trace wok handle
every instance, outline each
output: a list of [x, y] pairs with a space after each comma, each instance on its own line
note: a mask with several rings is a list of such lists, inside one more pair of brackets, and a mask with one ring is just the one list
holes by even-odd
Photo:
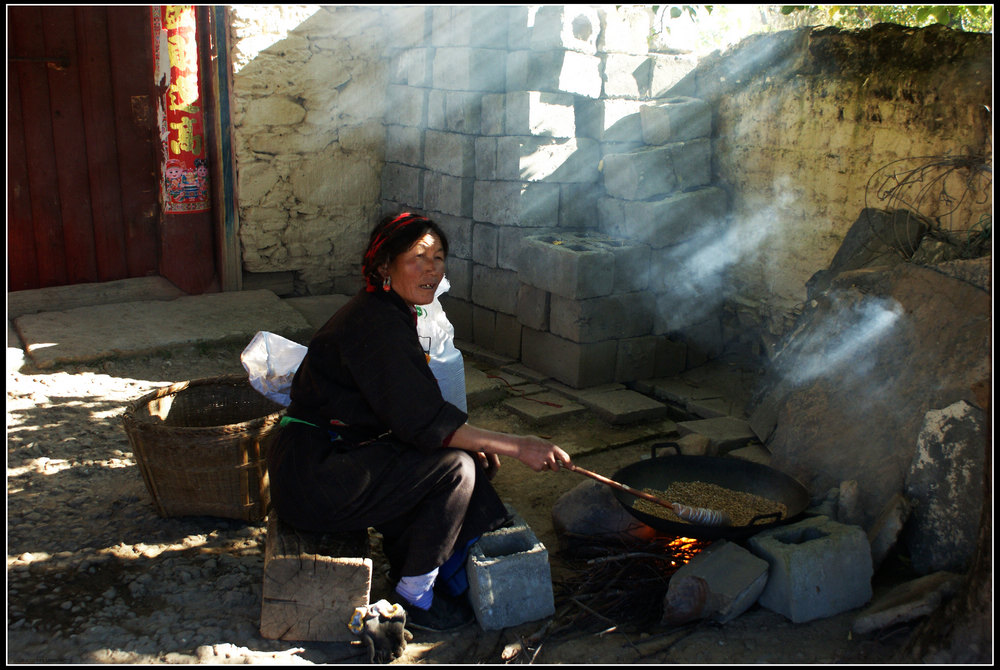
[[597, 481], [634, 496], [642, 498], [668, 508], [672, 508], [672, 503], [665, 500], [615, 481], [596, 473], [590, 471], [570, 463], [561, 462], [560, 467], [589, 477]]

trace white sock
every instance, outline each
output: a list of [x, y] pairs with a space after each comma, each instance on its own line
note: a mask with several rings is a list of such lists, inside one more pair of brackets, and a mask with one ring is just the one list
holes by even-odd
[[430, 572], [423, 575], [402, 577], [395, 588], [396, 592], [403, 597], [411, 604], [421, 609], [426, 610], [430, 608], [433, 600], [433, 586], [438, 573], [438, 567]]

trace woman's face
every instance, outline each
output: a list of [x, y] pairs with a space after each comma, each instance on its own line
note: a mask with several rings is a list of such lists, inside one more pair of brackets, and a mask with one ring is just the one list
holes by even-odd
[[396, 257], [383, 273], [383, 277], [387, 273], [391, 281], [391, 287], [409, 306], [430, 304], [433, 300], [435, 292], [445, 273], [445, 254], [439, 239], [433, 232], [428, 232], [409, 249]]

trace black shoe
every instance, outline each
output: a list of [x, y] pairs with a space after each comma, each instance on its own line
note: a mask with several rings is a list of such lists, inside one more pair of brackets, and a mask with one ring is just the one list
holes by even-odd
[[475, 614], [464, 596], [453, 598], [436, 590], [431, 606], [427, 611], [414, 606], [407, 607], [407, 625], [416, 629], [434, 632], [442, 632], [456, 629], [469, 624], [475, 620]]

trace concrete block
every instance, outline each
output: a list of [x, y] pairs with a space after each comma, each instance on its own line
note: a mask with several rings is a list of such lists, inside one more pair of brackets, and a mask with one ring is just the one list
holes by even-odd
[[503, 96], [504, 113], [502, 134], [518, 136], [542, 136], [560, 138], [576, 138], [576, 120], [574, 101], [574, 96], [568, 94], [536, 91], [513, 91]]
[[640, 111], [645, 102], [639, 100], [619, 99], [578, 99], [576, 106], [576, 124], [579, 136], [591, 138], [603, 142], [617, 142], [638, 143], [642, 142], [642, 131]]
[[650, 54], [652, 61], [650, 87], [650, 97], [656, 98], [670, 95], [675, 86], [683, 80], [696, 66], [698, 62], [697, 55], [678, 55], [653, 53]]
[[473, 303], [472, 314], [472, 334], [471, 341], [477, 346], [492, 351], [495, 343], [495, 335], [496, 313], [494, 310], [488, 309]]
[[507, 94], [482, 94], [480, 101], [481, 117], [480, 130], [480, 134], [486, 136], [496, 136], [505, 134]]
[[425, 209], [442, 212], [454, 216], [467, 217], [472, 216], [474, 180], [470, 178], [463, 178], [426, 169], [423, 180], [423, 200]]
[[472, 247], [473, 223], [472, 219], [468, 217], [455, 216], [430, 210], [425, 210], [427, 215], [438, 223], [448, 238], [449, 248], [447, 261], [449, 265], [457, 258], [464, 259], [472, 259]]
[[656, 354], [658, 343], [662, 338], [655, 336], [645, 336], [641, 337], [622, 339], [618, 341], [618, 348], [615, 367], [615, 382], [632, 382], [649, 377], [651, 372], [655, 370]]
[[593, 183], [599, 180], [598, 164], [600, 160], [600, 148], [596, 141], [586, 138], [568, 139], [509, 136], [496, 139], [496, 151], [495, 178], [508, 181], [547, 182], [574, 182]]
[[515, 316], [498, 312], [495, 321], [494, 352], [516, 359], [520, 358], [521, 337], [522, 327]]
[[601, 216], [600, 227], [607, 234], [642, 242], [655, 249], [678, 245], [705, 236], [711, 237], [714, 233], [705, 233], [709, 225], [716, 236], [721, 236], [725, 218], [728, 213], [728, 200], [725, 191], [716, 187], [707, 187], [687, 192], [671, 194], [661, 198], [643, 202], [624, 201], [622, 219], [612, 219], [611, 209], [599, 211], [609, 213], [608, 217]]
[[437, 172], [456, 177], [475, 177], [475, 136], [465, 134], [444, 132], [433, 130], [427, 130], [424, 135], [424, 156], [426, 165]]
[[796, 624], [831, 616], [865, 605], [872, 597], [871, 579], [873, 572], [870, 548], [865, 532], [859, 527], [840, 524], [824, 516], [816, 516], [797, 523], [766, 530], [751, 537], [748, 542], [751, 551], [770, 565], [768, 582], [758, 601], [762, 606], [782, 614]]
[[651, 147], [623, 154], [608, 154], [602, 160], [605, 187], [609, 196], [626, 200], [645, 200], [695, 188], [709, 184], [711, 179], [711, 149], [709, 139], [700, 139], [687, 142], [679, 142], [656, 147]]
[[603, 56], [604, 71], [604, 96], [637, 100], [648, 96], [652, 70], [652, 60], [647, 54], [639, 55], [616, 53], [608, 53]]
[[549, 327], [549, 314], [550, 296], [548, 292], [522, 282], [518, 290], [517, 307], [517, 318], [521, 324], [540, 331], [547, 331]]
[[581, 402], [606, 422], [613, 425], [623, 425], [662, 419], [667, 417], [667, 408], [664, 404], [635, 391], [624, 389], [620, 389], [599, 393], [593, 393], [582, 396]]
[[680, 422], [676, 425], [681, 436], [693, 433], [701, 434], [708, 437], [718, 446], [720, 453], [725, 453], [731, 450], [742, 447], [755, 437], [747, 421], [733, 417], [721, 417]]
[[503, 405], [522, 419], [535, 426], [541, 426], [546, 425], [581, 414], [588, 410], [585, 406], [552, 392], [544, 392], [535, 394], [515, 397], [505, 400]]
[[513, 182], [476, 180], [474, 187], [473, 217], [478, 221], [489, 222], [504, 226], [533, 227], [545, 227], [550, 228], [558, 222], [559, 210], [560, 185], [540, 182]]
[[538, 8], [534, 17], [534, 21], [530, 36], [530, 48], [536, 50], [566, 49], [588, 54], [596, 53], [597, 41], [601, 31], [600, 15], [596, 7], [583, 5], [543, 5]]
[[419, 87], [430, 87], [432, 82], [432, 50], [427, 48], [413, 48], [400, 51], [391, 58], [390, 83]]
[[615, 257], [608, 249], [588, 243], [585, 239], [568, 232], [565, 236], [554, 233], [525, 238], [522, 244], [519, 272], [522, 281], [535, 287], [569, 299], [586, 299], [610, 294], [614, 287]]
[[554, 615], [554, 598], [547, 550], [523, 520], [515, 516], [515, 524], [486, 533], [471, 547], [466, 567], [469, 584], [469, 599], [481, 627], [486, 630], [497, 630]]
[[503, 92], [506, 80], [505, 61], [507, 54], [506, 50], [463, 47], [441, 47], [436, 49], [433, 65], [433, 80], [435, 89], [488, 92]]
[[517, 309], [517, 298], [520, 282], [517, 272], [492, 268], [481, 265], [473, 265], [472, 299], [474, 303], [483, 307], [510, 315], [516, 315]]
[[427, 109], [427, 99], [428, 93], [427, 89], [410, 86], [392, 84], [387, 87], [386, 98], [386, 123], [419, 127], [426, 127]]
[[467, 401], [469, 408], [490, 405], [507, 397], [505, 386], [500, 380], [492, 378], [482, 371], [472, 366], [466, 366], [465, 372]]
[[652, 31], [653, 16], [649, 6], [623, 5], [602, 8], [604, 28], [598, 40], [598, 51], [634, 54], [646, 54], [649, 48], [649, 36]]
[[499, 228], [498, 253], [497, 266], [504, 269], [517, 271], [520, 266], [520, 260], [524, 239], [528, 236], [539, 234], [545, 230], [551, 230], [551, 228], [526, 228], [510, 226], [503, 226]]
[[416, 167], [387, 162], [383, 167], [382, 174], [382, 195], [384, 199], [406, 204], [413, 207], [422, 208], [424, 192], [424, 176], [425, 170]]
[[272, 510], [268, 518], [264, 568], [260, 632], [262, 636], [269, 639], [313, 641], [349, 641], [355, 638], [346, 626], [356, 608], [369, 605], [372, 570], [372, 562], [367, 531], [339, 534], [302, 532], [282, 523]]
[[674, 142], [681, 142], [710, 136], [712, 125], [711, 108], [706, 101], [688, 97], [676, 97], [650, 104], [643, 105], [640, 110], [643, 140], [650, 145], [662, 145]]
[[598, 212], [597, 205], [601, 196], [601, 188], [595, 188], [595, 183], [566, 183], [560, 184], [560, 203], [558, 221], [558, 227], [562, 229], [571, 230], [583, 229], [588, 230], [596, 230], [598, 223]]
[[550, 331], [573, 342], [583, 343], [638, 337], [651, 334], [653, 323], [654, 296], [647, 292], [634, 292], [587, 299], [571, 299], [554, 293], [551, 299], [550, 314]]
[[602, 92], [601, 63], [599, 57], [572, 51], [559, 50], [545, 51], [532, 51], [511, 51], [507, 57], [507, 90], [512, 91], [524, 90], [563, 93], [570, 93], [596, 99], [600, 97]]
[[[708, 619], [717, 623], [726, 623], [734, 619], [751, 607], [761, 595], [768, 580], [769, 563], [736, 544], [724, 540], [715, 543], [699, 553], [671, 577], [667, 594], [664, 600], [664, 623], [678, 624], [697, 619]], [[697, 591], [697, 597], [690, 598], [692, 591]]]
[[423, 143], [424, 133], [420, 128], [409, 126], [389, 125], [386, 129], [386, 150], [385, 158], [387, 163], [398, 163], [415, 167], [423, 167]]
[[446, 91], [435, 89], [428, 92], [428, 128], [445, 131], [475, 135], [480, 132], [482, 123], [481, 94], [477, 92], [453, 91]]
[[442, 305], [446, 311], [447, 315], [455, 330], [455, 336], [456, 340], [460, 340], [471, 341], [473, 336], [473, 304], [466, 299], [457, 299], [445, 294], [440, 299]]
[[613, 382], [618, 343], [611, 341], [582, 344], [575, 343], [547, 332], [538, 331], [525, 327], [522, 332], [522, 360], [525, 365], [541, 372], [546, 375], [575, 388], [583, 388]]
[[430, 20], [431, 34], [431, 44], [438, 47], [473, 46], [502, 49], [507, 47], [510, 8], [481, 5], [446, 5], [432, 7]]
[[488, 267], [497, 268], [498, 246], [498, 228], [490, 224], [475, 223], [473, 227], [473, 252], [472, 259], [474, 263]]
[[384, 14], [388, 33], [396, 36], [394, 46], [403, 49], [426, 45], [425, 39], [430, 29], [429, 15], [425, 6], [421, 5], [414, 6], [396, 6]]

